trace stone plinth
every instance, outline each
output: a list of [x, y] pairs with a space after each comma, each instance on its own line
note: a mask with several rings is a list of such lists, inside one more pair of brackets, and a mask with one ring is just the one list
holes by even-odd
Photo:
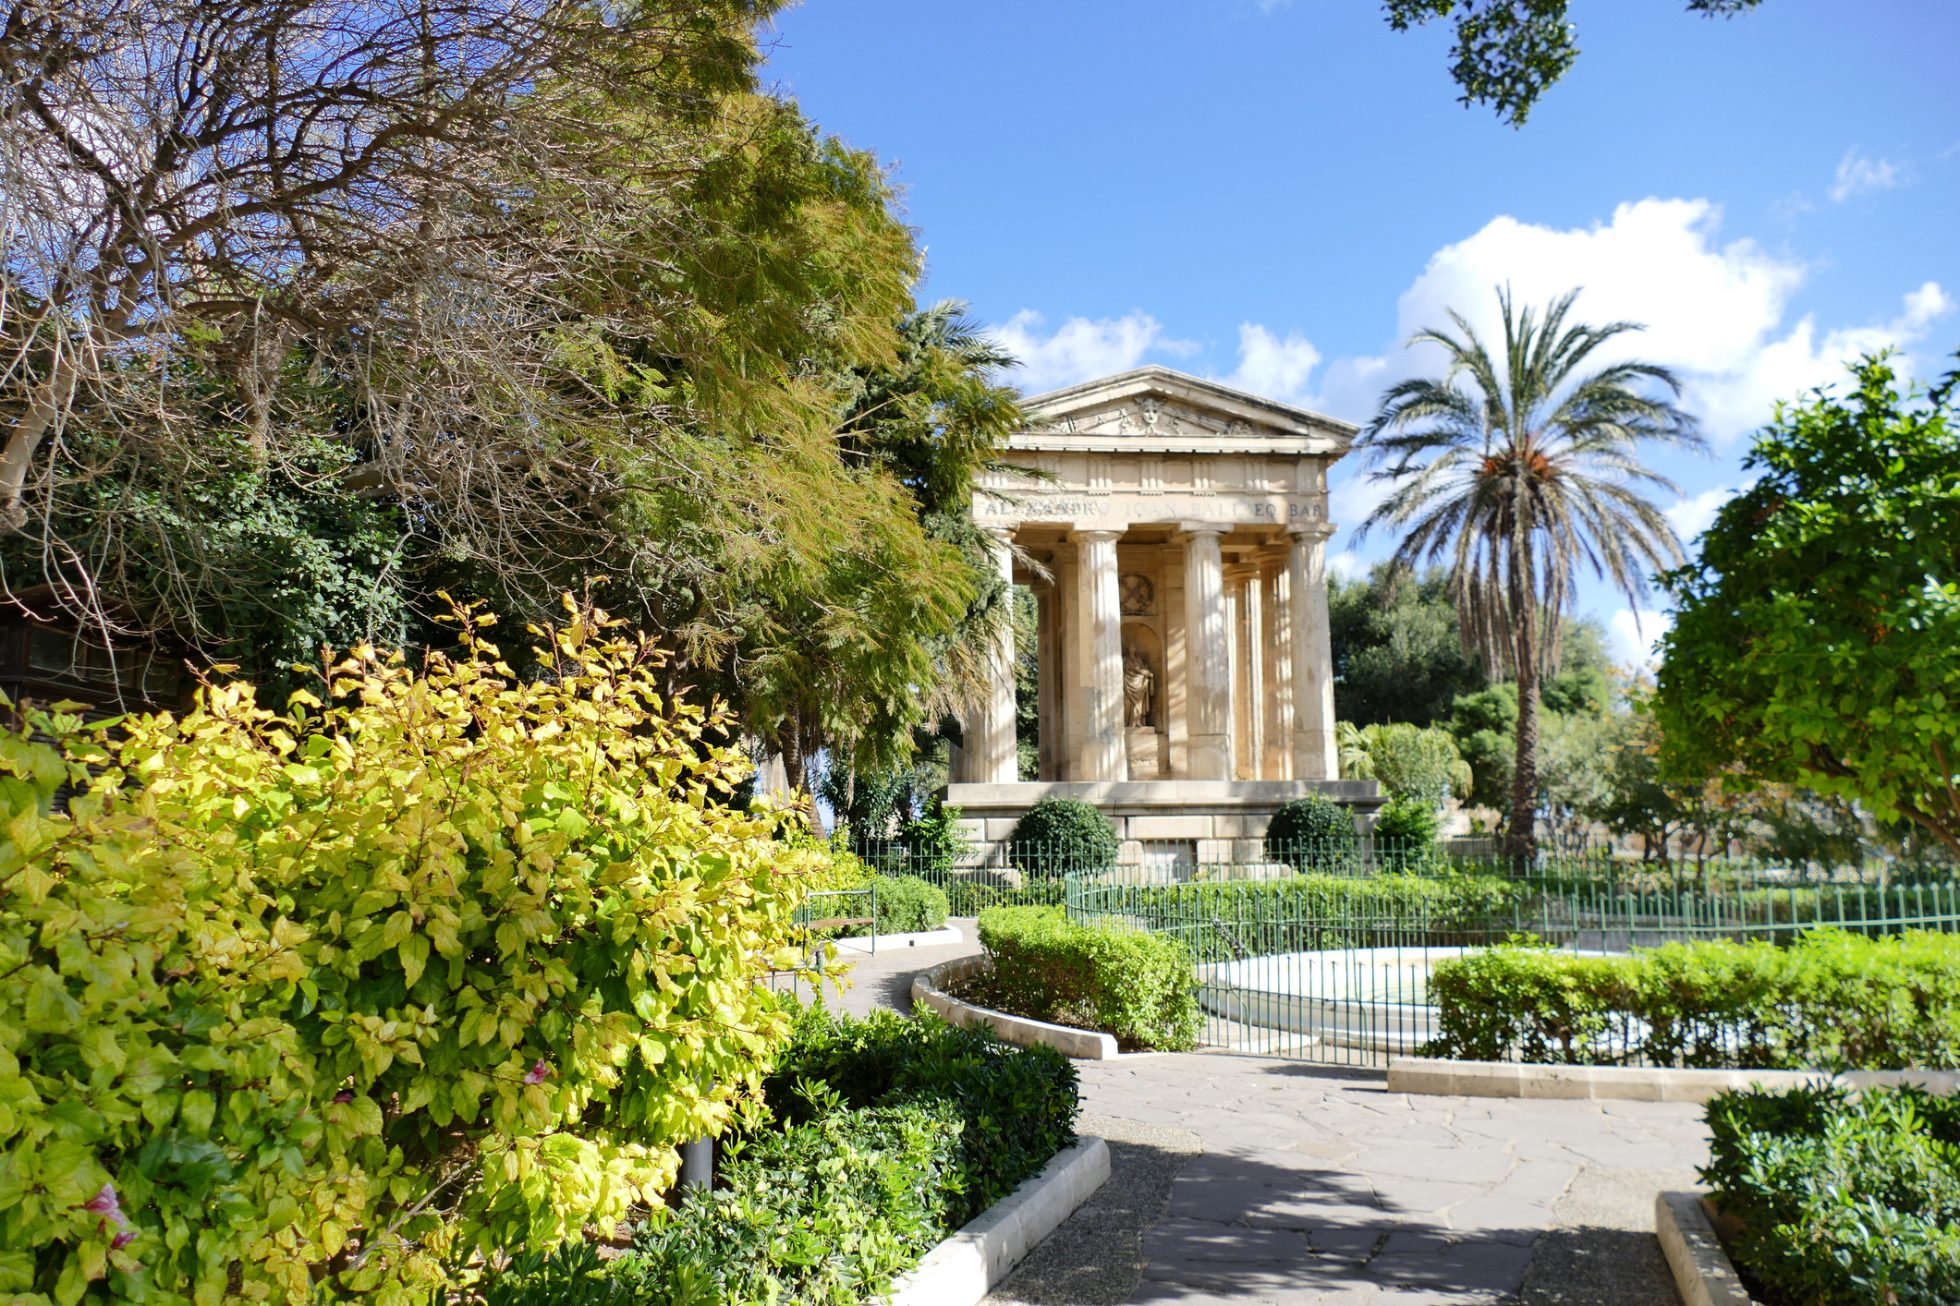
[[1145, 861], [1163, 854], [1204, 863], [1265, 863], [1263, 838], [1269, 821], [1284, 803], [1315, 793], [1324, 793], [1363, 817], [1371, 817], [1385, 800], [1373, 781], [1285, 781], [1159, 780], [1118, 782], [1027, 782], [1007, 784], [951, 784], [945, 802], [961, 809], [961, 828], [983, 859], [992, 861], [1001, 853], [1020, 817], [1036, 802], [1049, 797], [1077, 799], [1096, 806], [1114, 821], [1119, 838]]
[[1163, 773], [1159, 732], [1153, 726], [1127, 727], [1125, 737], [1128, 762], [1128, 776], [1131, 781], [1157, 780]]

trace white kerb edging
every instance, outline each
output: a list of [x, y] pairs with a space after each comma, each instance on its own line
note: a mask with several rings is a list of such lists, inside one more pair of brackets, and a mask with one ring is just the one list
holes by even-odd
[[1056, 1154], [1037, 1174], [927, 1253], [920, 1263], [895, 1283], [887, 1300], [891, 1306], [975, 1306], [1020, 1261], [1109, 1179], [1110, 1159], [1105, 1140], [1091, 1136]]
[[1655, 1214], [1657, 1236], [1684, 1306], [1755, 1306], [1713, 1230], [1699, 1194], [1686, 1192], [1661, 1192], [1657, 1197]]
[[1759, 1087], [1776, 1091], [1834, 1083], [1854, 1091], [1868, 1087], [1911, 1085], [1942, 1096], [1960, 1094], [1960, 1072], [1935, 1070], [1850, 1071], [1835, 1074], [1811, 1070], [1694, 1069], [1536, 1064], [1393, 1056], [1389, 1063], [1387, 1089], [1391, 1092], [1448, 1096], [1704, 1103], [1721, 1092]]
[[921, 972], [913, 978], [912, 997], [915, 1007], [925, 1007], [952, 1024], [960, 1026], [984, 1025], [1003, 1041], [1025, 1046], [1040, 1045], [1052, 1047], [1071, 1058], [1092, 1060], [1113, 1059], [1119, 1054], [1115, 1038], [1108, 1033], [1088, 1031], [1012, 1015], [965, 1003], [944, 991], [943, 985], [965, 978], [989, 966], [992, 960], [983, 954], [956, 959]]

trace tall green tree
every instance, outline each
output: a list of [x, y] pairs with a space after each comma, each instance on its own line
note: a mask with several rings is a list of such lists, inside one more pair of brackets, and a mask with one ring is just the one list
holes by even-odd
[[1664, 577], [1676, 600], [1676, 621], [1663, 641], [1655, 711], [1663, 730], [1663, 770], [1686, 780], [1734, 766], [1749, 780], [1799, 786], [1858, 803], [1883, 822], [1908, 821], [1960, 856], [1960, 549], [1960, 425], [1953, 412], [1960, 373], [1949, 374], [1930, 394], [1912, 392], [1882, 355], [1854, 366], [1855, 388], [1846, 396], [1821, 391], [1804, 402], [1780, 407], [1744, 461], [1757, 481], [1723, 507], [1701, 541], [1698, 560]]
[[1338, 719], [1360, 725], [1394, 722], [1428, 725], [1446, 719], [1455, 698], [1483, 687], [1487, 676], [1460, 643], [1446, 575], [1438, 569], [1417, 575], [1380, 563], [1365, 578], [1330, 585], [1329, 612], [1335, 663], [1335, 699]]
[[1515, 677], [1519, 694], [1507, 851], [1522, 863], [1535, 858], [1539, 684], [1558, 662], [1565, 620], [1582, 568], [1603, 576], [1637, 604], [1650, 571], [1681, 558], [1676, 534], [1645, 491], [1672, 485], [1638, 461], [1642, 443], [1699, 445], [1695, 422], [1674, 404], [1680, 384], [1669, 370], [1644, 361], [1592, 362], [1600, 348], [1637, 326], [1621, 321], [1598, 327], [1568, 321], [1576, 290], [1556, 299], [1543, 314], [1515, 308], [1508, 290], [1498, 290], [1502, 343], [1494, 354], [1460, 313], [1451, 313], [1454, 331], [1424, 330], [1411, 343], [1440, 346], [1447, 360], [1442, 376], [1409, 379], [1391, 388], [1359, 444], [1390, 492], [1361, 529], [1391, 528], [1402, 535], [1393, 558], [1401, 566], [1446, 563], [1462, 639], [1488, 669]]

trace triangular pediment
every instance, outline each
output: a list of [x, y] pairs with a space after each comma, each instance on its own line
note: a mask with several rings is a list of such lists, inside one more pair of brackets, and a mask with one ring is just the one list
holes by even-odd
[[1031, 422], [1028, 430], [1014, 437], [1009, 447], [1028, 449], [1104, 448], [1153, 449], [1166, 451], [1311, 454], [1335, 459], [1348, 449], [1358, 430], [1350, 424], [1212, 381], [1154, 365], [1034, 396], [1023, 403]]

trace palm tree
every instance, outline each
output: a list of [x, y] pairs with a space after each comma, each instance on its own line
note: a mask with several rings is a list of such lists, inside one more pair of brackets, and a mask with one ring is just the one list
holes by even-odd
[[1648, 362], [1622, 361], [1587, 368], [1588, 359], [1613, 338], [1641, 327], [1622, 321], [1599, 327], [1567, 322], [1576, 289], [1553, 302], [1540, 321], [1532, 309], [1515, 310], [1508, 289], [1499, 288], [1503, 350], [1493, 356], [1461, 314], [1451, 312], [1455, 331], [1423, 330], [1410, 343], [1439, 345], [1448, 357], [1442, 377], [1409, 379], [1390, 388], [1358, 445], [1393, 488], [1358, 533], [1386, 525], [1402, 532], [1393, 560], [1398, 566], [1447, 562], [1462, 639], [1493, 676], [1506, 672], [1516, 676], [1519, 706], [1507, 853], [1522, 866], [1534, 861], [1539, 681], [1558, 666], [1563, 616], [1574, 602], [1580, 567], [1609, 580], [1637, 608], [1650, 573], [1680, 560], [1680, 544], [1668, 521], [1642, 491], [1676, 488], [1637, 460], [1641, 441], [1701, 447], [1697, 424], [1673, 402], [1682, 388], [1671, 371]]

